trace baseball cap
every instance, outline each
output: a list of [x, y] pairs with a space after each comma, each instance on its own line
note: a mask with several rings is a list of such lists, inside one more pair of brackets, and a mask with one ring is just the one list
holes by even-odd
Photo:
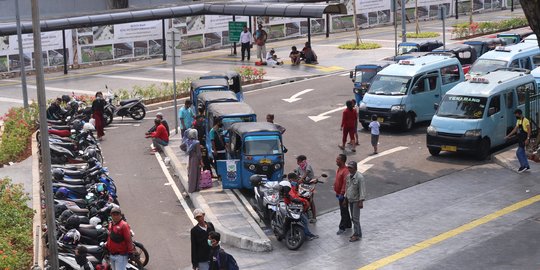
[[163, 113], [159, 112], [156, 114], [156, 117], [159, 116], [163, 117]]
[[355, 161], [350, 161], [347, 163], [347, 167], [348, 167], [352, 168], [357, 169], [357, 162]]
[[121, 209], [118, 207], [113, 207], [111, 210], [111, 215], [113, 213], [117, 213], [121, 214]]
[[205, 214], [203, 210], [198, 208], [194, 210], [193, 213], [194, 218], [196, 218], [200, 216], [203, 216]]

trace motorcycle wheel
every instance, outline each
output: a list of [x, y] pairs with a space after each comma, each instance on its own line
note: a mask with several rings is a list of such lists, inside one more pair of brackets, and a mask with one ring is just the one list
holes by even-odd
[[303, 243], [305, 240], [305, 236], [303, 228], [301, 226], [295, 225], [286, 233], [285, 240], [285, 244], [289, 250], [296, 250], [301, 247]]
[[143, 264], [138, 256], [134, 255], [128, 258], [128, 262], [133, 265], [137, 267], [137, 269], [142, 270], [144, 270], [145, 269]]
[[138, 256], [144, 267], [145, 266], [148, 264], [149, 260], [149, 254], [145, 247], [140, 243], [135, 241], [134, 240], [135, 249]]
[[105, 126], [106, 126], [110, 125], [113, 121], [113, 114], [109, 111], [105, 111], [104, 114]]
[[36, 140], [39, 145], [41, 142], [40, 130], [39, 129], [36, 133]]
[[271, 223], [271, 227], [278, 241], [282, 241], [283, 239], [282, 235], [279, 232], [276, 228], [277, 228], [276, 214], [274, 211], [272, 214]]
[[131, 116], [134, 120], [143, 120], [146, 114], [145, 108], [141, 105], [134, 105], [129, 111], [129, 112]]

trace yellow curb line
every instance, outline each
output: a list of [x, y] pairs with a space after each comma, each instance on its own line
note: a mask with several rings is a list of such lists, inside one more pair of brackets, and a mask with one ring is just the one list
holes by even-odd
[[374, 270], [388, 265], [413, 254], [428, 248], [434, 245], [449, 239], [453, 237], [471, 230], [479, 226], [492, 221], [495, 219], [540, 201], [540, 194], [514, 204], [466, 224], [446, 232], [434, 237], [415, 244], [394, 254], [378, 260], [360, 268], [357, 270]]

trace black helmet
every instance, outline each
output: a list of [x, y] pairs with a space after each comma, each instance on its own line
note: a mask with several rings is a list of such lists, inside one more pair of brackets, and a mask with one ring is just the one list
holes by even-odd
[[70, 217], [75, 214], [71, 211], [72, 210], [66, 209], [60, 215], [58, 219], [59, 222], [63, 225], [65, 225], [66, 222], [69, 217]]
[[59, 168], [56, 168], [52, 169], [52, 176], [54, 180], [62, 180], [64, 176], [64, 170]]
[[263, 179], [260, 175], [255, 174], [251, 176], [250, 177], [249, 179], [252, 186], [259, 186], [261, 183]]
[[84, 124], [81, 120], [77, 119], [75, 119], [72, 123], [73, 129], [77, 130], [81, 130]]
[[79, 216], [75, 215], [72, 215], [66, 220], [64, 225], [68, 230], [71, 229], [77, 229], [81, 223]]
[[68, 210], [67, 206], [66, 206], [63, 204], [56, 204], [54, 207], [55, 218], [59, 219], [62, 214], [65, 210]]
[[92, 158], [95, 158], [97, 155], [97, 153], [95, 149], [91, 147], [90, 147], [86, 149], [85, 152], [82, 157], [84, 159], [82, 160], [88, 161]]
[[62, 96], [61, 98], [64, 103], [68, 103], [71, 99], [69, 95], [62, 95]]

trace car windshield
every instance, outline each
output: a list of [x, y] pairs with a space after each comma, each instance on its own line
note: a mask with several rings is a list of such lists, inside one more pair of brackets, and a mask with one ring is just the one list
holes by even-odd
[[437, 112], [437, 116], [453, 118], [466, 119], [481, 119], [485, 110], [487, 99], [486, 97], [474, 97], [470, 96], [450, 95], [445, 95]]
[[244, 155], [273, 155], [282, 154], [282, 148], [281, 141], [279, 136], [246, 136], [244, 144]]
[[500, 60], [486, 59], [478, 59], [472, 66], [470, 70], [470, 73], [481, 74], [485, 74], [485, 73], [493, 71], [499, 68], [503, 68], [507, 67], [507, 61]]
[[374, 79], [369, 89], [368, 93], [372, 94], [381, 95], [402, 95], [406, 94], [408, 88], [410, 83], [411, 79], [410, 77], [406, 77], [383, 75], [377, 75]]
[[377, 70], [376, 69], [362, 68], [363, 69], [358, 69], [356, 70], [356, 74], [357, 82], [368, 82], [372, 80], [375, 76], [377, 74]]
[[233, 123], [242, 122], [251, 122], [253, 121], [251, 117], [249, 116], [244, 116], [242, 117], [224, 117], [222, 121], [223, 123], [223, 128], [224, 130], [228, 130]]
[[482, 52], [483, 44], [467, 44], [473, 47], [478, 54], [479, 56]]
[[412, 52], [417, 52], [418, 50], [417, 46], [409, 45], [400, 45], [399, 48], [399, 54], [404, 54]]

